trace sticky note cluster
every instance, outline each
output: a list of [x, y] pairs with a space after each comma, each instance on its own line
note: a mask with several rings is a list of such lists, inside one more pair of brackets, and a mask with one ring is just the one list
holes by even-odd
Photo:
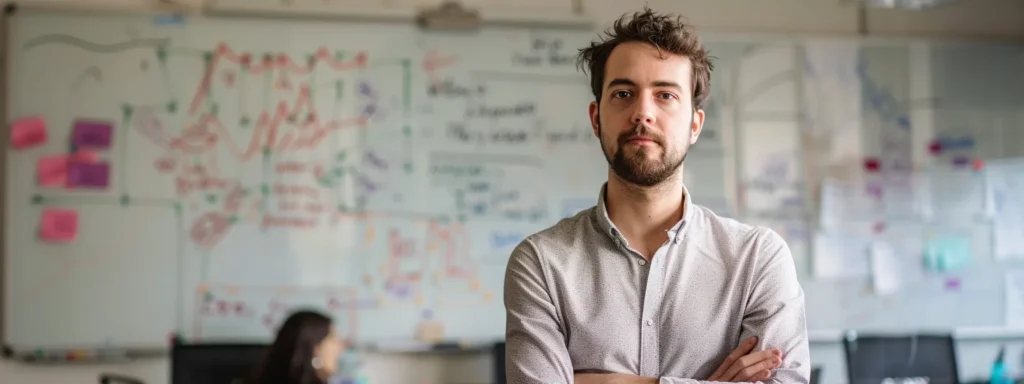
[[[38, 184], [42, 187], [51, 188], [108, 188], [110, 181], [110, 165], [100, 159], [95, 151], [108, 149], [112, 146], [113, 132], [113, 123], [107, 121], [84, 119], [77, 119], [73, 124], [70, 137], [70, 150], [66, 153], [45, 155], [37, 159], [36, 167]], [[66, 243], [75, 241], [78, 233], [78, 212], [72, 209], [60, 208], [45, 208], [40, 212], [39, 237], [44, 241], [54, 243]], [[33, 116], [14, 121], [10, 127], [10, 140], [13, 147], [19, 151], [45, 145], [50, 137], [46, 120], [40, 116]]]
[[[108, 188], [110, 181], [110, 165], [102, 161], [95, 151], [111, 148], [113, 135], [113, 124], [107, 121], [84, 119], [77, 119], [73, 124], [70, 140], [71, 148], [70, 153], [41, 156], [37, 161], [37, 181], [40, 186], [46, 188], [85, 188], [89, 189]], [[41, 117], [31, 117], [14, 122], [11, 129], [11, 140], [15, 148], [22, 149], [34, 147], [45, 143], [48, 137], [46, 121]]]

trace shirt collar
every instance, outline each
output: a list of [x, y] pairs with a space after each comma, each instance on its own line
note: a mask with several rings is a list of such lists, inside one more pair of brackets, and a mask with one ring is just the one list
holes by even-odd
[[[596, 208], [596, 218], [600, 228], [609, 236], [617, 242], [626, 243], [626, 239], [616, 227], [609, 217], [605, 200], [606, 196], [607, 183], [604, 183], [600, 189], [599, 196]], [[684, 214], [682, 219], [669, 230], [669, 237], [674, 243], [678, 243], [682, 239], [686, 223], [690, 221], [694, 214], [694, 204], [684, 184], [683, 189], [683, 198]]]

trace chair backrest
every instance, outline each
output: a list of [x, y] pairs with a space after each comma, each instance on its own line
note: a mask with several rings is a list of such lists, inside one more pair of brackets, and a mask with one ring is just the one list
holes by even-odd
[[144, 381], [135, 377], [118, 374], [110, 373], [101, 373], [98, 378], [100, 384], [145, 384]]
[[492, 354], [492, 358], [494, 373], [494, 384], [506, 384], [505, 363], [505, 342], [500, 342], [495, 344]]
[[172, 349], [171, 362], [171, 384], [240, 384], [251, 377], [254, 370], [262, 361], [270, 345], [264, 344], [175, 344]]
[[952, 336], [947, 334], [937, 335], [920, 334], [900, 335], [867, 335], [850, 333], [843, 340], [847, 369], [848, 382], [852, 384], [879, 384], [889, 378], [899, 382], [898, 378], [928, 378], [929, 383], [960, 384], [955, 347], [955, 342]]
[[820, 367], [813, 367], [811, 371], [810, 382], [808, 383], [813, 384], [821, 384], [824, 382], [822, 382], [820, 377], [822, 368]]

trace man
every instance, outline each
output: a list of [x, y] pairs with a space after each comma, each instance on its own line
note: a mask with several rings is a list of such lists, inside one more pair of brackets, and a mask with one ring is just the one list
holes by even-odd
[[698, 38], [677, 18], [647, 10], [617, 21], [604, 40], [581, 50], [580, 63], [590, 74], [595, 101], [589, 105], [591, 121], [609, 165], [609, 177], [595, 206], [523, 240], [511, 254], [505, 277], [504, 300], [507, 309], [506, 372], [509, 383], [625, 383], [695, 384], [710, 381], [788, 383], [808, 383], [810, 370], [803, 295], [788, 246], [780, 236], [767, 228], [750, 226], [721, 217], [691, 201], [682, 182], [683, 163], [688, 150], [700, 135], [705, 115], [700, 108], [709, 95], [711, 63]]

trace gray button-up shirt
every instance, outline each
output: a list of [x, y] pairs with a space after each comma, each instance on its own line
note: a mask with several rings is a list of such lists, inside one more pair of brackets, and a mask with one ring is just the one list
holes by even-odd
[[777, 233], [766, 228], [752, 226], [718, 216], [706, 208], [693, 204], [684, 187], [685, 217], [668, 232], [669, 241], [662, 245], [650, 262], [631, 247], [609, 219], [604, 201], [606, 186], [602, 188], [597, 205], [523, 240], [510, 255], [505, 278], [504, 299], [507, 313], [506, 334], [506, 373], [509, 384], [572, 383], [574, 371], [598, 370], [660, 378], [660, 384], [701, 384], [745, 337], [758, 336], [760, 343], [755, 350], [777, 348], [783, 352], [783, 363], [767, 383], [808, 383], [811, 370], [805, 320], [804, 297], [788, 245]]

